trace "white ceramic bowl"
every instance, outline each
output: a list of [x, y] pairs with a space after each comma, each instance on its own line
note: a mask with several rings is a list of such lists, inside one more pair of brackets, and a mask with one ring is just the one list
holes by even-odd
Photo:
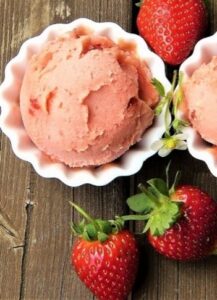
[[[180, 66], [180, 71], [184, 73], [184, 78], [185, 80], [192, 75], [192, 74], [201, 64], [210, 62], [213, 56], [217, 56], [217, 32], [215, 34], [209, 37], [203, 39], [199, 41], [195, 47], [193, 54]], [[188, 149], [191, 155], [196, 158], [205, 162], [213, 175], [217, 177], [217, 151], [214, 151], [212, 146], [203, 140], [196, 130], [191, 127], [187, 127], [189, 128], [184, 129], [184, 132], [187, 136], [187, 141]], [[183, 114], [180, 115], [184, 118]]]
[[82, 18], [74, 21], [69, 24], [58, 24], [52, 25], [47, 28], [39, 35], [24, 42], [17, 56], [10, 61], [6, 67], [5, 74], [5, 78], [0, 88], [0, 105], [2, 111], [0, 121], [0, 126], [2, 130], [9, 138], [14, 152], [19, 158], [31, 163], [37, 173], [42, 176], [48, 178], [57, 178], [67, 185], [74, 187], [87, 183], [98, 186], [106, 185], [117, 177], [135, 174], [142, 166], [144, 161], [156, 153], [151, 148], [152, 143], [160, 138], [164, 131], [163, 116], [157, 117], [154, 124], [144, 135], [142, 141], [135, 146], [131, 148], [118, 160], [101, 166], [96, 168], [70, 168], [62, 163], [57, 163], [53, 162], [34, 145], [26, 133], [22, 122], [19, 105], [19, 93], [27, 62], [33, 54], [39, 52], [45, 42], [65, 32], [70, 31], [78, 27], [83, 26], [89, 28], [98, 34], [107, 36], [117, 43], [120, 39], [136, 43], [139, 57], [146, 61], [152, 73], [153, 77], [155, 77], [163, 83], [167, 91], [170, 89], [170, 84], [166, 77], [164, 64], [160, 58], [149, 50], [144, 40], [137, 35], [125, 32], [122, 28], [115, 24], [110, 22], [104, 23], [97, 23], [90, 20]]

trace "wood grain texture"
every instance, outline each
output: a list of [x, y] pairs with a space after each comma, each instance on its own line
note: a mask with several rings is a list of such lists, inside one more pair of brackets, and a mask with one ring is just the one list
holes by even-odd
[[[19, 299], [20, 295], [20, 288], [22, 280], [22, 273], [23, 251], [25, 243], [26, 213], [26, 206], [29, 200], [29, 166], [15, 157], [12, 152], [10, 143], [6, 137], [0, 134], [0, 221], [0, 264], [1, 268], [0, 275], [0, 299]], [[0, 51], [1, 55], [0, 58], [1, 80], [3, 77], [3, 71], [6, 63], [16, 52], [22, 37], [23, 30], [19, 27], [18, 16], [20, 9], [19, 5], [15, 5], [15, 1], [0, 1], [0, 13], [1, 11], [0, 25], [1, 47]]]
[[[23, 163], [15, 158], [12, 154], [10, 149], [10, 145], [4, 137], [2, 143], [0, 173], [0, 244], [0, 263], [1, 267], [0, 278], [0, 294], [3, 299], [9, 299], [15, 296], [19, 299], [19, 293], [22, 277], [21, 275], [22, 271], [22, 266], [23, 254], [26, 219], [26, 212], [25, 208], [28, 201], [28, 184], [29, 180], [28, 167]], [[11, 282], [13, 282], [13, 289], [11, 289]]]
[[[28, 164], [17, 159], [12, 152], [8, 139], [0, 134], [0, 282], [0, 300], [7, 300], [25, 299], [30, 300], [53, 300], [60, 299], [89, 300], [94, 298], [89, 291], [82, 285], [70, 266], [70, 253], [73, 240], [70, 234], [69, 225], [72, 219], [76, 221], [80, 217], [69, 207], [68, 200], [72, 200], [82, 206], [93, 215], [99, 217], [109, 218], [128, 212], [124, 200], [136, 190], [138, 182], [145, 182], [148, 178], [161, 176], [169, 159], [161, 159], [156, 156], [147, 161], [140, 172], [134, 177], [117, 179], [107, 186], [98, 188], [88, 185], [78, 188], [72, 189], [53, 179], [45, 179], [38, 176]], [[79, 17], [87, 17], [97, 21], [112, 21], [116, 22], [129, 31], [136, 26], [132, 19], [132, 1], [120, 0], [13, 0], [0, 0], [0, 34], [1, 38], [0, 61], [1, 80], [6, 62], [15, 54], [24, 40], [39, 33], [49, 24], [60, 22], [68, 22]], [[141, 261], [139, 275], [135, 288], [130, 298], [136, 300], [206, 300], [212, 300], [217, 299], [217, 291], [216, 287], [217, 277], [216, 258], [211, 258], [197, 263], [183, 264], [167, 260], [153, 251], [145, 240], [141, 237]], [[183, 183], [190, 183], [201, 186], [217, 200], [217, 179], [212, 176], [204, 164], [190, 157], [188, 153], [178, 153], [172, 155], [173, 164], [172, 171], [178, 168], [183, 171]], [[217, 5], [215, 0], [210, 0], [211, 32], [215, 32], [217, 28]]]

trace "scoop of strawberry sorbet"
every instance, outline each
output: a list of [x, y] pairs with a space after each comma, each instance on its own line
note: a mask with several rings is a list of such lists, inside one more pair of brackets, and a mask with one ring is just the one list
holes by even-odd
[[217, 145], [217, 57], [213, 57], [213, 58], [210, 62], [206, 64], [202, 64], [199, 68], [195, 70], [191, 77], [187, 79], [183, 86], [184, 98], [184, 108], [186, 112], [188, 118], [195, 129], [199, 133], [203, 139], [212, 144]]
[[154, 116], [153, 108], [158, 101], [158, 95], [151, 83], [151, 74], [145, 62], [138, 59], [132, 49], [116, 44], [107, 37], [95, 35], [91, 33], [80, 34], [76, 31], [72, 31], [46, 43], [40, 53], [33, 56], [27, 66], [22, 85], [20, 97], [21, 114], [25, 128], [30, 138], [38, 148], [56, 161], [60, 161], [71, 167], [96, 166], [110, 162], [119, 157], [141, 138], [145, 130], [152, 124]]

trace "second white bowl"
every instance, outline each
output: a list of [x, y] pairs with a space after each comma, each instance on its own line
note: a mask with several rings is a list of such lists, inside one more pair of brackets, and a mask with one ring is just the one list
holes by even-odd
[[[193, 54], [181, 65], [180, 70], [184, 75], [185, 80], [192, 75], [195, 70], [199, 68], [202, 64], [210, 62], [213, 56], [217, 56], [217, 32], [215, 34], [209, 37], [203, 39], [199, 41], [195, 47]], [[184, 132], [187, 136], [187, 141], [188, 149], [191, 155], [196, 158], [205, 162], [213, 175], [217, 177], [217, 150], [209, 144], [203, 140], [194, 128], [189, 127], [185, 129], [184, 128]], [[182, 113], [181, 115], [183, 118], [184, 116]]]

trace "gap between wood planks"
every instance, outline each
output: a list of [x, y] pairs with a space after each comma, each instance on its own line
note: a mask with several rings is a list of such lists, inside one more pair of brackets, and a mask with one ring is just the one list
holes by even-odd
[[31, 179], [34, 171], [35, 170], [31, 169], [30, 174], [30, 178], [28, 192], [28, 199], [25, 206], [26, 217], [26, 221], [24, 235], [24, 242], [22, 246], [23, 247], [23, 251], [21, 265], [21, 276], [20, 287], [19, 300], [25, 299], [24, 298], [25, 292], [26, 272], [27, 258], [29, 247], [29, 243], [31, 231], [31, 219], [33, 214], [34, 204], [32, 201], [32, 189], [33, 183]]

